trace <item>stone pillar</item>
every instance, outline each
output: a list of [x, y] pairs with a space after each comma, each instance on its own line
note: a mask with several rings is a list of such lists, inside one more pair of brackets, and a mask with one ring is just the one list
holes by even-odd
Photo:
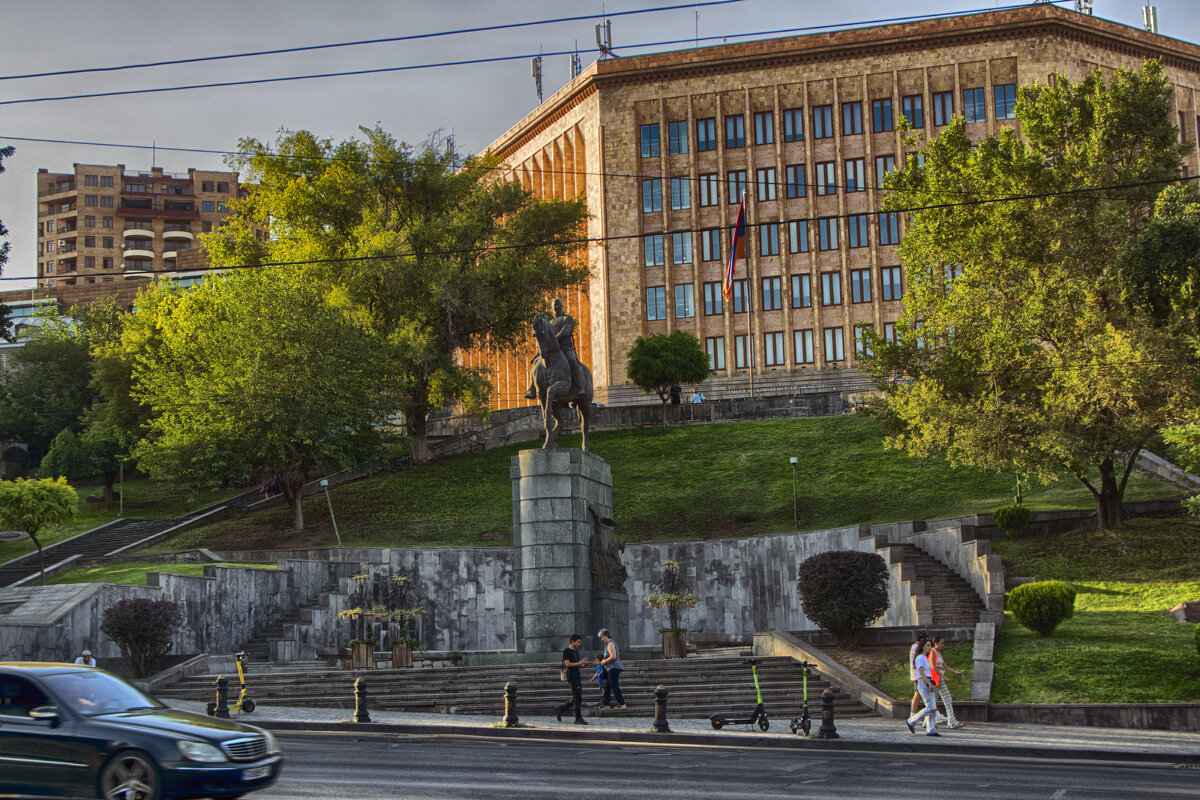
[[520, 451], [512, 460], [514, 539], [514, 604], [518, 653], [561, 653], [571, 633], [578, 633], [589, 643], [596, 633], [593, 609], [591, 542], [597, 528], [594, 516], [612, 517], [611, 470], [602, 458], [577, 449], [555, 448]]

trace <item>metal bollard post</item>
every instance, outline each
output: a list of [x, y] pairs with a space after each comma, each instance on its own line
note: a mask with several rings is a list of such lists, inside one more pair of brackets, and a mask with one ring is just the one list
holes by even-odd
[[228, 703], [228, 679], [223, 676], [219, 676], [216, 682], [216, 706], [214, 716], [219, 718], [228, 719], [230, 718]]
[[839, 738], [834, 722], [834, 705], [835, 693], [832, 688], [827, 688], [822, 694], [822, 722], [817, 734], [817, 739], [834, 739]]
[[667, 720], [667, 703], [668, 691], [666, 686], [659, 684], [653, 693], [655, 698], [655, 716], [653, 724], [654, 731], [660, 733], [672, 733]]
[[505, 703], [505, 713], [502, 722], [505, 727], [518, 727], [519, 723], [516, 700], [517, 690], [517, 684], [513, 681], [509, 681], [504, 685]]
[[366, 680], [361, 677], [356, 679], [354, 686], [355, 702], [355, 713], [353, 721], [357, 723], [368, 723], [372, 722], [367, 707], [367, 695]]

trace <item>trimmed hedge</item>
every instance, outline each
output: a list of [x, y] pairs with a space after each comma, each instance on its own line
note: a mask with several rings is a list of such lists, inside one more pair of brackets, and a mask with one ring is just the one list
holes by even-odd
[[888, 587], [890, 572], [887, 564], [879, 554], [854, 551], [829, 551], [808, 558], [799, 566], [797, 588], [801, 597], [803, 614], [829, 633], [841, 647], [853, 647], [867, 626], [885, 613], [889, 606]]
[[1014, 616], [1020, 624], [1044, 637], [1050, 636], [1058, 625], [1064, 620], [1073, 616], [1076, 591], [1071, 585], [1062, 581], [1052, 580], [1025, 584], [1015, 588], [1008, 593], [1007, 608]]
[[1022, 532], [1029, 524], [1031, 515], [1029, 509], [1022, 505], [1010, 505], [996, 509], [992, 514], [995, 524], [999, 527], [1011, 538]]

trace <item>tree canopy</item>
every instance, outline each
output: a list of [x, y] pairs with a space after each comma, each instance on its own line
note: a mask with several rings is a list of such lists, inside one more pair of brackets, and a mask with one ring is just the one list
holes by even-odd
[[678, 329], [669, 334], [654, 334], [648, 337], [638, 337], [628, 354], [627, 374], [634, 384], [647, 393], [653, 392], [657, 394], [663, 407], [663, 426], [666, 426], [666, 405], [671, 387], [678, 385], [699, 383], [709, 376], [710, 369], [708, 356], [699, 340], [694, 335]]
[[944, 454], [953, 462], [1015, 471], [1045, 481], [1065, 471], [1076, 475], [1095, 496], [1100, 527], [1122, 526], [1121, 502], [1134, 455], [1154, 432], [1197, 403], [1200, 369], [1183, 336], [1161, 316], [1161, 293], [1180, 301], [1179, 316], [1187, 316], [1188, 289], [1175, 278], [1153, 223], [1156, 199], [1181, 176], [1178, 132], [1170, 120], [1171, 88], [1158, 63], [1149, 62], [1138, 72], [1118, 71], [1107, 84], [1097, 72], [1076, 85], [1057, 75], [1052, 85], [1021, 87], [1016, 110], [1022, 135], [1007, 127], [979, 142], [971, 140], [958, 116], [934, 141], [908, 138], [924, 159], [910, 155], [904, 168], [888, 178], [885, 208], [911, 214], [900, 252], [907, 279], [905, 308], [896, 343], [875, 340], [871, 371], [888, 390], [887, 405], [899, 426], [888, 443], [917, 455]]
[[47, 527], [64, 523], [73, 518], [77, 510], [78, 500], [75, 490], [68, 485], [65, 478], [25, 479], [19, 478], [13, 481], [0, 481], [0, 525], [7, 529], [27, 532], [37, 547], [39, 555], [39, 565], [43, 585], [45, 581], [43, 550], [39, 535]]

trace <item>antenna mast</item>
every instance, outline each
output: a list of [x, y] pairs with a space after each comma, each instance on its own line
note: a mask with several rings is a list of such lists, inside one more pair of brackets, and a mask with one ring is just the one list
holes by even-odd
[[596, 24], [596, 38], [599, 51], [602, 59], [607, 57], [616, 58], [620, 57], [612, 51], [612, 25], [611, 20], [606, 20], [603, 24]]
[[541, 105], [543, 98], [542, 67], [542, 56], [540, 55], [532, 59], [532, 75], [534, 79], [538, 98]]

